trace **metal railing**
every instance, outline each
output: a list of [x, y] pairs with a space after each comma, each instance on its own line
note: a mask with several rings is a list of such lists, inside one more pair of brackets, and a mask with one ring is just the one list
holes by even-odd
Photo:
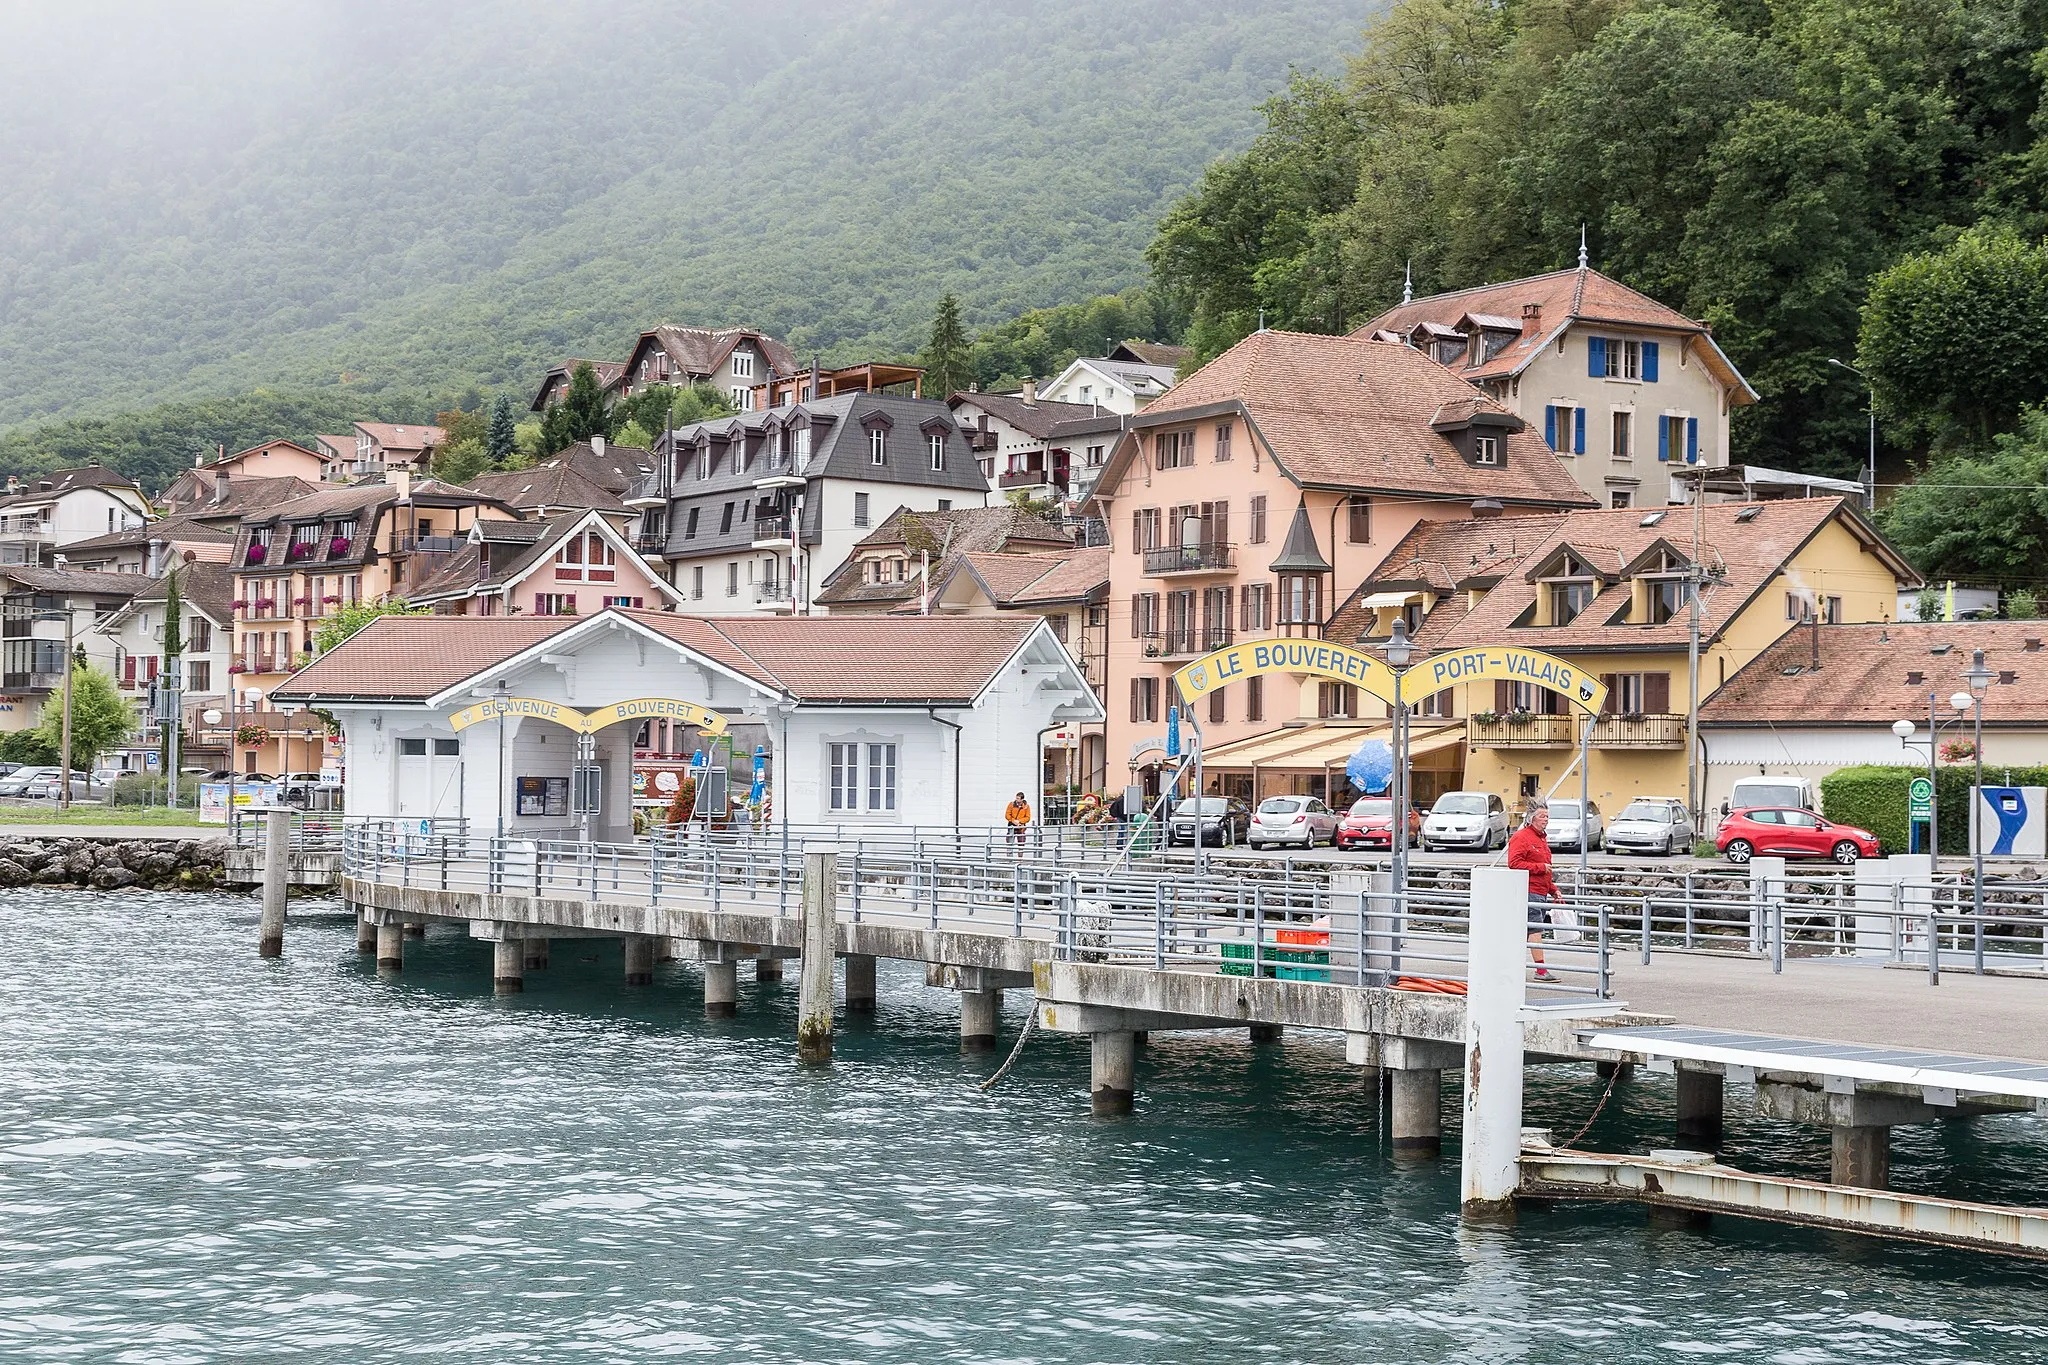
[[1205, 542], [1146, 548], [1143, 553], [1143, 574], [1151, 576], [1231, 570], [1234, 563], [1234, 549], [1228, 542]]
[[1496, 716], [1489, 720], [1476, 716], [1468, 717], [1467, 743], [1474, 747], [1497, 748], [1569, 748], [1578, 745], [1577, 718], [1568, 715], [1528, 714], [1519, 716]]

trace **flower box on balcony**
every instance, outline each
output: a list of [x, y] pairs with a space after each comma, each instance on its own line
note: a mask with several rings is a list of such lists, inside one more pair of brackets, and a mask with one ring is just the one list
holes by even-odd
[[230, 665], [228, 672], [232, 674], [243, 674], [248, 672], [248, 666], [244, 663], [238, 661]]
[[292, 599], [294, 605], [311, 605], [315, 599], [308, 596], [300, 596]]
[[276, 602], [275, 598], [263, 598], [254, 600], [253, 606], [259, 610], [270, 610], [275, 608]]
[[1473, 712], [1471, 719], [1478, 724], [1488, 726], [1498, 723], [1501, 718], [1497, 712], [1490, 710]]
[[230, 605], [231, 609], [243, 609], [249, 606], [249, 599], [238, 599], [231, 600]]
[[245, 562], [252, 565], [265, 563], [267, 556], [267, 550], [265, 546], [259, 543], [252, 543], [247, 550]]
[[338, 595], [326, 595], [321, 598], [322, 604], [339, 604], [343, 599]]
[[291, 544], [287, 550], [287, 561], [297, 561], [309, 557], [314, 549], [314, 543], [309, 541], [298, 541]]
[[1534, 720], [1534, 713], [1527, 710], [1516, 710], [1508, 713], [1505, 718], [1508, 724], [1515, 727], [1523, 727], [1529, 725]]
[[349, 552], [352, 542], [348, 537], [335, 536], [329, 543], [329, 554], [336, 557], [345, 555]]

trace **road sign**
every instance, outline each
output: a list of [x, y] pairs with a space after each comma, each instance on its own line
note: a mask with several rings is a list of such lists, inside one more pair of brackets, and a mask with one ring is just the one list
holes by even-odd
[[1931, 780], [1925, 777], [1914, 777], [1909, 784], [1909, 819], [1926, 819], [1931, 817], [1934, 798], [1934, 786]]

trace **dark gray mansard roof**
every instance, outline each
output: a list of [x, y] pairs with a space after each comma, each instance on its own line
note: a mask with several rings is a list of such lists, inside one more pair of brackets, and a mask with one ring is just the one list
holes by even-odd
[[[950, 409], [943, 401], [859, 392], [678, 428], [674, 441], [684, 457], [669, 498], [667, 554], [695, 556], [746, 547], [752, 541], [752, 523], [735, 520], [732, 531], [721, 536], [718, 529], [725, 502], [770, 500], [774, 493], [754, 488], [756, 480], [778, 473], [798, 473], [811, 483], [824, 478], [988, 493], [988, 481]], [[808, 424], [811, 432], [811, 455], [801, 471], [779, 462], [780, 436], [789, 427]], [[936, 432], [946, 439], [943, 470], [931, 470], [927, 438]], [[872, 464], [868, 434], [878, 426], [886, 431], [884, 464]], [[807, 498], [805, 540], [816, 539], [819, 499]], [[697, 450], [708, 442], [711, 458], [710, 477], [698, 478]], [[699, 508], [699, 534], [685, 541], [689, 510]], [[666, 435], [657, 439], [657, 453], [667, 452]], [[735, 447], [743, 447], [743, 457], [735, 461]]]

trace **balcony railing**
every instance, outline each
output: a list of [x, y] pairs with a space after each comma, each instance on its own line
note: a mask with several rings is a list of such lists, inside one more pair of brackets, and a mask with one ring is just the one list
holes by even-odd
[[1525, 714], [1499, 715], [1489, 721], [1477, 715], [1468, 719], [1468, 745], [1477, 748], [1514, 749], [1533, 748], [1572, 748], [1578, 744], [1577, 719], [1572, 715]]
[[624, 495], [624, 501], [631, 505], [657, 504], [667, 501], [669, 490], [668, 482], [659, 470], [640, 476], [629, 483]]
[[785, 515], [774, 515], [756, 518], [753, 523], [752, 540], [755, 546], [779, 543], [793, 543], [793, 519]]
[[791, 585], [785, 581], [768, 579], [757, 581], [753, 586], [753, 600], [757, 603], [786, 602], [790, 599]]
[[1598, 747], [1665, 749], [1682, 749], [1685, 744], [1686, 717], [1674, 714], [1646, 714], [1628, 715], [1610, 714], [1598, 717], [1593, 728], [1592, 743]]
[[1234, 641], [1234, 632], [1230, 626], [1211, 626], [1204, 629], [1202, 636], [1203, 653], [1229, 647]]
[[997, 480], [999, 489], [1008, 489], [1049, 485], [1058, 486], [1059, 482], [1057, 476], [1042, 469], [1025, 469], [1002, 473]]
[[1233, 546], [1223, 542], [1200, 542], [1180, 545], [1146, 548], [1143, 559], [1143, 574], [1153, 576], [1230, 571], [1234, 566]]
[[53, 532], [51, 526], [39, 517], [27, 516], [0, 516], [0, 537], [46, 540], [52, 538]]
[[407, 533], [400, 536], [398, 544], [401, 552], [446, 553], [460, 549], [465, 543], [465, 537], [455, 536], [421, 535]]
[[665, 548], [667, 538], [666, 529], [659, 531], [642, 531], [635, 536], [634, 543], [635, 549], [643, 554], [660, 554]]

